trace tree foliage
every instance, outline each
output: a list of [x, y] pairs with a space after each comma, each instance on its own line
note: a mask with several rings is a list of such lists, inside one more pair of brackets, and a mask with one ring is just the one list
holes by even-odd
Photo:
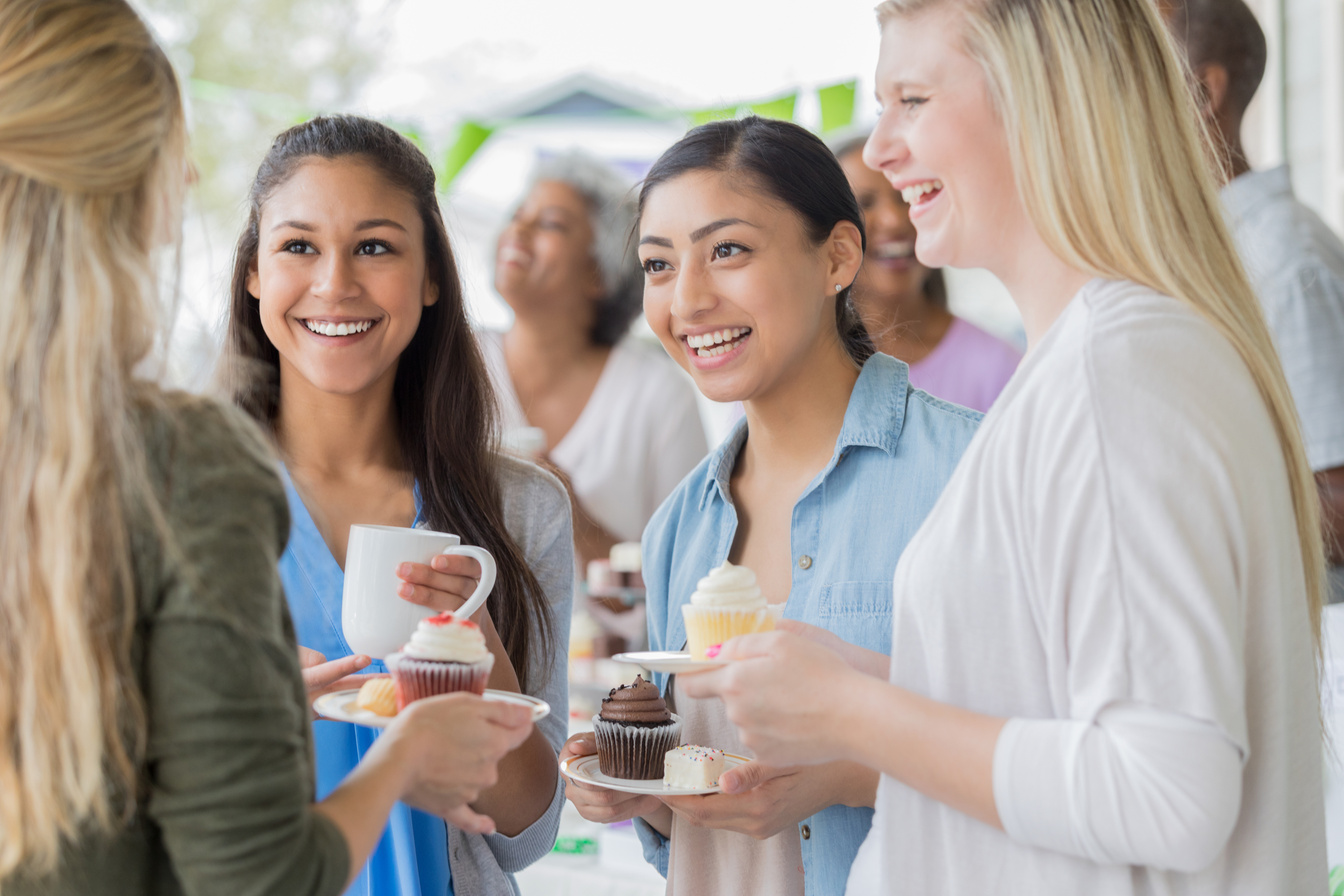
[[248, 186], [263, 153], [279, 131], [318, 112], [347, 110], [372, 72], [389, 35], [383, 23], [390, 22], [391, 0], [139, 0], [140, 6], [164, 42], [188, 90], [194, 159], [199, 175], [196, 198], [212, 226], [232, 230]]

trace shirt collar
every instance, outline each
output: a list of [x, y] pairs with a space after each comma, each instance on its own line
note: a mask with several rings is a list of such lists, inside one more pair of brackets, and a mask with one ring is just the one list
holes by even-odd
[[1236, 220], [1249, 218], [1257, 207], [1272, 199], [1292, 195], [1289, 166], [1283, 165], [1266, 171], [1253, 171], [1240, 175], [1224, 186], [1220, 192], [1221, 199], [1228, 213]]
[[[819, 478], [824, 478], [850, 447], [874, 447], [892, 455], [896, 453], [906, 410], [908, 387], [908, 368], [905, 363], [878, 352], [865, 363], [852, 391], [831, 461]], [[725, 503], [731, 503], [729, 481], [738, 456], [747, 438], [747, 419], [739, 420], [722, 443], [709, 455], [698, 506], [703, 512], [716, 492]]]

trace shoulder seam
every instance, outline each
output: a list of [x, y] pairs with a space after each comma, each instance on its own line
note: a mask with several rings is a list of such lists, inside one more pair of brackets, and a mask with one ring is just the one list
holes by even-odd
[[1097, 443], [1097, 451], [1105, 500], [1105, 510], [1110, 536], [1107, 548], [1110, 555], [1110, 563], [1117, 579], [1120, 610], [1125, 627], [1124, 638], [1125, 676], [1127, 696], [1133, 693], [1133, 664], [1130, 652], [1130, 634], [1133, 628], [1129, 614], [1128, 595], [1124, 570], [1120, 562], [1115, 513], [1115, 501], [1107, 456], [1103, 415], [1097, 409], [1099, 392], [1092, 349], [1092, 341], [1094, 322], [1093, 307], [1089, 302], [1087, 306], [1088, 314], [1085, 325], [1085, 337], [1082, 344], [1082, 357], [1085, 375], [1084, 382], [1092, 419], [1092, 426]]

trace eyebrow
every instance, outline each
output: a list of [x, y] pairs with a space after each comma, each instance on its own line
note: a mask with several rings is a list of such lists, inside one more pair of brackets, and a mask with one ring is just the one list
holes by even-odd
[[[692, 244], [696, 243], [718, 230], [728, 226], [740, 224], [756, 228], [755, 224], [740, 218], [725, 218], [710, 223], [691, 232], [689, 239]], [[655, 245], [667, 248], [674, 248], [672, 242], [667, 238], [655, 236], [648, 236], [641, 239], [639, 245]]]
[[355, 230], [360, 231], [382, 227], [391, 227], [406, 232], [408, 231], [404, 226], [396, 221], [389, 219], [369, 219], [360, 222], [356, 225]]
[[753, 227], [757, 226], [739, 218], [725, 218], [713, 222], [690, 233], [690, 241], [694, 243], [698, 242], [707, 236], [721, 228], [737, 224], [742, 224]]
[[[404, 226], [392, 219], [369, 219], [358, 223], [355, 227], [356, 232], [383, 227], [391, 227], [408, 233]], [[297, 220], [288, 220], [279, 222], [273, 227], [272, 231], [287, 228], [295, 229], [307, 232], [316, 232], [317, 228], [309, 223]]]

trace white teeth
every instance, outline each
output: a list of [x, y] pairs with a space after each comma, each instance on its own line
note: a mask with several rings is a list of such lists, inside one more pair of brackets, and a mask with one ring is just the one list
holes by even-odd
[[911, 241], [897, 241], [879, 244], [875, 248], [875, 254], [881, 259], [895, 259], [908, 258], [914, 254], [915, 243]]
[[907, 205], [912, 205], [925, 194], [942, 189], [943, 185], [938, 179], [906, 187], [901, 190], [902, 196]]
[[[696, 349], [708, 349], [714, 346], [734, 341], [745, 334], [750, 332], [750, 328], [731, 328], [704, 334], [688, 336], [686, 341], [690, 347]], [[709, 356], [702, 351], [701, 356]]]
[[311, 331], [320, 335], [329, 336], [343, 336], [361, 333], [369, 330], [375, 321], [369, 320], [346, 323], [333, 323], [324, 321], [304, 320], [304, 325]]
[[687, 342], [690, 347], [696, 350], [697, 356], [705, 358], [726, 354], [735, 348], [737, 340], [751, 332], [750, 328], [732, 328], [688, 337]]

